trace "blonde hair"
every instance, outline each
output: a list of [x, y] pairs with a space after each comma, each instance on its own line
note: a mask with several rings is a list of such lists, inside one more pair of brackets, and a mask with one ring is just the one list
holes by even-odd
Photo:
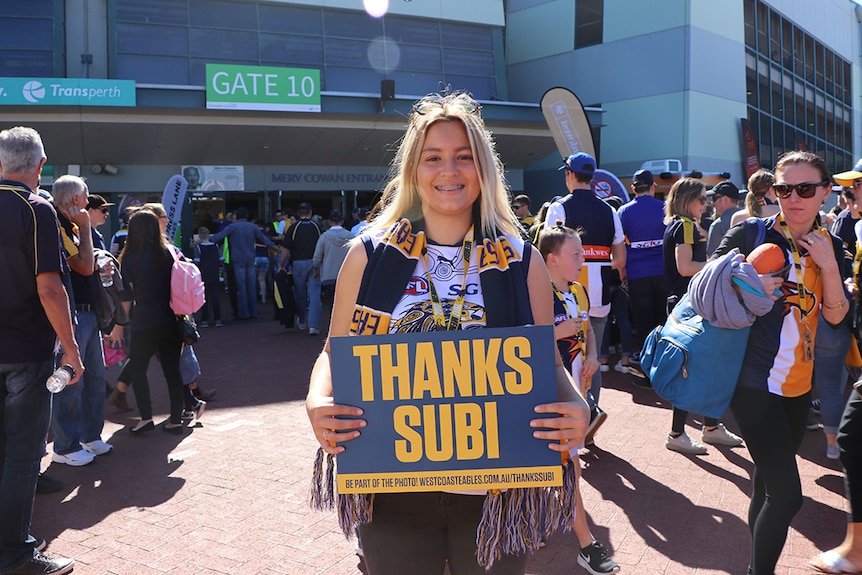
[[543, 228], [538, 235], [538, 248], [544, 260], [547, 261], [549, 254], [558, 254], [567, 240], [575, 237], [580, 238], [582, 234], [581, 228], [577, 230], [561, 225], [548, 228]]
[[701, 191], [705, 188], [705, 184], [701, 180], [687, 177], [676, 181], [671, 188], [665, 200], [665, 210], [666, 216], [664, 220], [666, 224], [670, 223], [676, 216], [691, 217], [691, 213], [688, 208], [691, 201], [698, 199]]
[[151, 202], [138, 206], [129, 207], [128, 212], [130, 216], [140, 211], [148, 211], [154, 214], [157, 218], [166, 217], [167, 213], [162, 203]]
[[408, 125], [390, 169], [391, 178], [384, 188], [381, 201], [383, 208], [369, 224], [369, 232], [387, 229], [403, 217], [418, 218], [421, 211], [421, 200], [418, 188], [417, 169], [421, 152], [429, 127], [439, 122], [460, 122], [465, 128], [475, 163], [480, 186], [480, 194], [477, 202], [482, 232], [485, 237], [492, 237], [500, 232], [516, 235], [520, 235], [520, 227], [510, 206], [508, 190], [504, 180], [503, 165], [498, 155], [490, 132], [486, 129], [479, 113], [480, 107], [472, 97], [462, 92], [455, 92], [444, 96], [437, 94], [426, 96], [415, 104]]

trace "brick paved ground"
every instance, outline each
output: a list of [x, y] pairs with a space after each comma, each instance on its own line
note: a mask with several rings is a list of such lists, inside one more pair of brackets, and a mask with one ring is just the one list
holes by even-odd
[[[219, 389], [200, 425], [179, 438], [156, 430], [141, 438], [125, 430], [134, 419], [108, 408], [104, 437], [114, 445], [114, 452], [81, 469], [51, 463], [48, 474], [66, 482], [63, 492], [37, 496], [32, 533], [49, 541], [49, 552], [74, 557], [80, 574], [157, 575], [250, 574], [349, 575], [362, 572], [352, 544], [340, 534], [333, 515], [309, 510], [306, 500], [315, 443], [302, 406], [310, 369], [323, 341], [262, 320], [206, 329], [196, 349], [204, 371], [201, 385]], [[630, 386], [630, 376], [606, 373], [602, 402], [610, 418], [597, 436], [597, 446], [584, 454], [583, 496], [594, 534], [609, 547], [624, 573], [641, 575], [710, 574], [744, 575], [748, 562], [747, 507], [751, 462], [745, 449], [711, 448], [709, 456], [697, 457], [668, 452], [662, 445], [672, 413], [653, 393]], [[823, 433], [808, 433], [798, 460], [803, 478], [804, 508], [794, 521], [777, 573], [783, 575], [810, 573], [805, 565], [808, 557], [841, 541], [844, 525], [842, 476], [836, 463], [826, 460]], [[558, 535], [529, 560], [528, 573], [538, 575], [586, 573], [576, 565], [577, 543], [573, 535]], [[166, 418], [166, 393], [160, 373], [151, 366], [150, 377], [158, 420]], [[118, 369], [109, 369], [112, 384]]]

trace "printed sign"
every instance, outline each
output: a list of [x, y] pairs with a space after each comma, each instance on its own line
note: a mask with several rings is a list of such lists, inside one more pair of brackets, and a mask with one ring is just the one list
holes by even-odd
[[594, 144], [588, 120], [582, 104], [575, 94], [566, 88], [556, 87], [545, 92], [540, 102], [542, 111], [562, 158], [580, 152], [584, 152], [595, 158]]
[[218, 166], [184, 165], [181, 172], [187, 181], [189, 191], [244, 191], [244, 166]]
[[168, 220], [168, 224], [165, 233], [169, 239], [174, 238], [180, 225], [182, 208], [188, 187], [188, 183], [184, 177], [179, 175], [174, 175], [167, 183], [164, 190], [161, 202], [167, 214]]
[[135, 81], [128, 80], [79, 79], [75, 78], [19, 78], [0, 78], [0, 105], [64, 105], [87, 106], [121, 106], [134, 107], [136, 103]]
[[553, 330], [551, 326], [528, 327], [364, 336], [331, 338], [332, 378], [335, 403], [362, 407], [367, 424], [359, 437], [344, 444], [346, 450], [338, 456], [338, 493], [401, 492], [502, 489], [562, 485], [562, 470], [560, 454], [547, 448], [547, 441], [534, 438], [530, 421], [537, 418], [534, 406], [557, 401]]
[[206, 67], [207, 89], [207, 109], [216, 109], [289, 111], [302, 112], [320, 112], [320, 70], [217, 64], [208, 63]]

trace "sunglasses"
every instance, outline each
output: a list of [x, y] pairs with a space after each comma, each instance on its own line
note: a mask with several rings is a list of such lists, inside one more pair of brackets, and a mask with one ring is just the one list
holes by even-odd
[[815, 183], [785, 184], [773, 184], [772, 188], [780, 199], [786, 199], [790, 197], [792, 192], [795, 190], [800, 198], [806, 199], [814, 197], [817, 188], [819, 187], [828, 185], [830, 181], [823, 181]]
[[706, 205], [708, 202], [708, 197], [706, 196], [699, 196], [698, 199], [701, 203], [701, 204]]
[[444, 108], [448, 106], [453, 106], [471, 114], [475, 114], [481, 117], [481, 105], [471, 100], [465, 100], [461, 99], [457, 100], [451, 99], [443, 98], [437, 99], [424, 99], [414, 104], [411, 110], [420, 115], [425, 115], [430, 113], [437, 109]]
[[108, 208], [100, 208], [100, 211], [104, 214], [108, 214], [110, 213], [110, 209]]

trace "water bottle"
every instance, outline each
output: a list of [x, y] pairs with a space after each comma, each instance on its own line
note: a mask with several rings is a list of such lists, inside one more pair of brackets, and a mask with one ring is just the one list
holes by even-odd
[[62, 365], [46, 380], [46, 388], [52, 393], [57, 393], [64, 389], [75, 375], [74, 369], [69, 365]]
[[112, 259], [106, 255], [103, 254], [98, 256], [97, 260], [97, 264], [101, 282], [102, 287], [109, 287], [113, 285], [113, 279], [112, 274], [105, 273], [105, 267], [108, 262]]

